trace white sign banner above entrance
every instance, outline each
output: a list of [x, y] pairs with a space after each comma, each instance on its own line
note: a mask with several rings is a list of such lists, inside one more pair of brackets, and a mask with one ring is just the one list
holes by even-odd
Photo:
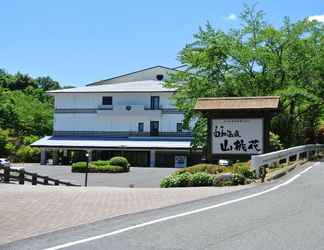
[[263, 153], [263, 119], [212, 119], [212, 128], [211, 132], [212, 153], [215, 154], [259, 154]]

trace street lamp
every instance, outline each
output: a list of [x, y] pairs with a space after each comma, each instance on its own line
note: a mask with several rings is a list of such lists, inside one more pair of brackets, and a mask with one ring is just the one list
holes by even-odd
[[88, 178], [89, 164], [89, 158], [90, 154], [88, 150], [85, 155], [87, 158], [86, 165], [85, 180], [85, 186], [87, 187]]

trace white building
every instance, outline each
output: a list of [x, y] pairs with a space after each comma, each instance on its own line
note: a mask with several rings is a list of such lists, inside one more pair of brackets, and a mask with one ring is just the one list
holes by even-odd
[[146, 166], [170, 167], [193, 162], [193, 157], [190, 151], [191, 131], [182, 129], [183, 113], [177, 110], [173, 102], [172, 97], [174, 90], [163, 86], [165, 80], [175, 69], [160, 66], [156, 66], [120, 76], [96, 82], [83, 87], [56, 90], [47, 92], [55, 97], [55, 106], [53, 135], [41, 139], [31, 145], [42, 148], [41, 164], [47, 164], [47, 152], [52, 152], [53, 158], [56, 163], [60, 159], [65, 163], [70, 161], [71, 152], [76, 150], [91, 151], [92, 158], [105, 159], [115, 155], [125, 155], [133, 165]]

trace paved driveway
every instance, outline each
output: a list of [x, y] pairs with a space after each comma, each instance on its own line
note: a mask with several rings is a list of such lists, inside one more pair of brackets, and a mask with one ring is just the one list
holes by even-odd
[[[175, 171], [175, 168], [155, 168], [133, 167], [130, 172], [126, 173], [90, 173], [88, 176], [88, 186], [100, 186], [123, 187], [129, 187], [131, 184], [135, 187], [159, 187], [160, 180], [164, 177]], [[24, 167], [26, 171], [33, 172], [43, 175], [58, 179], [63, 180], [69, 181], [76, 184], [84, 185], [84, 181], [85, 173], [71, 173], [71, 166], [61, 166], [33, 164], [25, 164], [13, 164], [13, 166], [20, 167]]]

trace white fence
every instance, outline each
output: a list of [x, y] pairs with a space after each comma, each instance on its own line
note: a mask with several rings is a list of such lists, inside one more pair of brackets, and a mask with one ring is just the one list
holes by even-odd
[[283, 150], [273, 152], [260, 155], [254, 155], [251, 157], [251, 161], [252, 167], [256, 172], [257, 177], [261, 176], [260, 175], [260, 168], [266, 166], [270, 166], [271, 164], [278, 163], [283, 160], [284, 160], [288, 163], [290, 160], [290, 158], [295, 157], [295, 160], [299, 160], [301, 156], [308, 159], [310, 155], [318, 154], [320, 151], [324, 151], [324, 144], [311, 144], [307, 145], [304, 145], [290, 148]]

